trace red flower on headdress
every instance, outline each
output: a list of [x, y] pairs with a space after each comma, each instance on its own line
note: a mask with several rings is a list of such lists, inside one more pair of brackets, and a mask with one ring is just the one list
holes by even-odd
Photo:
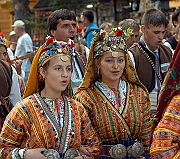
[[123, 30], [117, 30], [116, 32], [116, 36], [122, 36], [123, 32]]
[[100, 34], [100, 39], [103, 40], [105, 36], [105, 34], [103, 33]]
[[0, 36], [3, 38], [5, 38], [5, 35], [1, 32], [0, 31]]
[[49, 37], [46, 42], [47, 46], [48, 45], [54, 41], [54, 38], [53, 37]]

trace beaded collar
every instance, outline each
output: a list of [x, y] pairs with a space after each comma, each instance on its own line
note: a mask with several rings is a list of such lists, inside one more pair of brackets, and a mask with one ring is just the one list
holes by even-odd
[[[41, 94], [37, 93], [33, 95], [41, 107], [42, 109], [42, 113], [44, 113], [49, 121], [50, 121], [53, 126], [54, 129], [57, 135], [56, 136], [56, 149], [59, 153], [64, 154], [66, 151], [67, 150], [69, 137], [73, 130], [72, 129], [73, 126], [72, 119], [71, 107], [70, 102], [66, 96], [63, 97], [64, 101], [63, 118], [63, 123], [61, 123], [62, 121], [58, 119], [55, 116], [54, 110], [51, 109], [43, 99], [40, 95]], [[62, 125], [60, 126], [58, 122], [59, 120], [60, 124], [64, 124]], [[60, 127], [62, 126], [62, 128]], [[63, 131], [60, 131], [61, 130]]]
[[126, 102], [126, 98], [127, 90], [126, 82], [123, 80], [121, 80], [119, 84], [118, 91], [119, 93], [120, 103], [116, 103], [118, 102], [118, 100], [115, 93], [114, 93], [112, 89], [111, 89], [105, 84], [101, 82], [97, 81], [96, 80], [95, 84], [101, 91], [112, 104], [112, 105], [116, 107], [117, 104], [121, 105], [120, 106], [119, 112], [122, 113], [123, 109], [124, 110]]

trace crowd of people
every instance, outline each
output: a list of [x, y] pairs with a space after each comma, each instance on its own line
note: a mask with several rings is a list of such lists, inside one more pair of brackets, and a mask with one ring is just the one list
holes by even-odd
[[[34, 54], [31, 36], [26, 31], [26, 26], [23, 20], [16, 20], [12, 26], [13, 30], [9, 33], [9, 39], [0, 31], [0, 158], [5, 159], [30, 159], [34, 158], [43, 159], [58, 159], [62, 158], [67, 159], [143, 159], [155, 159], [160, 158], [165, 159], [180, 158], [180, 131], [180, 109], [179, 105], [180, 97], [180, 66], [179, 62], [180, 56], [180, 9], [176, 9], [172, 16], [172, 22], [168, 21], [165, 15], [162, 11], [155, 9], [148, 10], [143, 14], [140, 25], [134, 19], [125, 19], [121, 21], [115, 26], [109, 22], [105, 22], [98, 27], [94, 22], [94, 16], [92, 11], [88, 10], [83, 11], [79, 18], [73, 11], [66, 9], [60, 9], [51, 13], [47, 21], [48, 31], [48, 35], [43, 45]], [[176, 29], [172, 32], [169, 30], [172, 23]]]

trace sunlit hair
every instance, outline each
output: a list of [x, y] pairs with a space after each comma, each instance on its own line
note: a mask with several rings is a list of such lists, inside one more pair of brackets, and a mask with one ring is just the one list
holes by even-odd
[[108, 22], [105, 22], [103, 23], [99, 26], [99, 29], [103, 29], [107, 26], [111, 28], [114, 26], [112, 24]]
[[140, 30], [140, 26], [138, 22], [137, 22], [133, 19], [125, 19], [121, 21], [120, 20], [119, 25], [120, 27], [124, 25], [126, 25], [132, 29], [135, 30], [139, 31]]

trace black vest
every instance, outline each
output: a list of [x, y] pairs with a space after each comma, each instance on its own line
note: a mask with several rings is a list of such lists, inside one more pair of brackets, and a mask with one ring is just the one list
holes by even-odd
[[[155, 72], [152, 66], [145, 56], [136, 45], [133, 45], [130, 49], [129, 47], [129, 51], [131, 51], [134, 57], [136, 69], [138, 75], [140, 80], [148, 90], [150, 94], [150, 92], [155, 88]], [[170, 49], [166, 46], [162, 44], [161, 44], [158, 51], [159, 53], [159, 63], [160, 65], [164, 63], [168, 63], [171, 61], [172, 57], [172, 53]], [[146, 52], [153, 62], [155, 65], [155, 56], [147, 49], [143, 47], [144, 51]], [[161, 73], [161, 67], [160, 70], [161, 74], [160, 74], [162, 79], [164, 79], [165, 75], [165, 73]], [[138, 43], [142, 46], [142, 43], [138, 42]]]

